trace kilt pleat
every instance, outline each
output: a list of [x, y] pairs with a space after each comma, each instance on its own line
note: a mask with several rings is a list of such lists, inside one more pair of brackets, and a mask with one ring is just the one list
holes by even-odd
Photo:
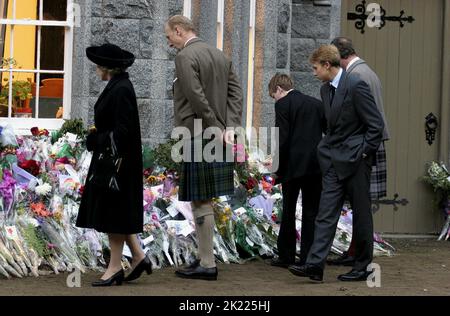
[[[234, 162], [206, 162], [202, 161], [200, 162], [183, 162], [180, 176], [178, 197], [180, 201], [195, 201], [208, 200], [217, 197], [234, 194]], [[192, 156], [191, 157], [193, 161], [195, 149], [192, 141], [191, 152]]]
[[387, 196], [387, 165], [386, 152], [385, 147], [383, 142], [379, 148], [376, 154], [376, 164], [372, 168], [371, 179], [371, 183], [370, 187], [371, 197], [373, 201], [378, 200]]

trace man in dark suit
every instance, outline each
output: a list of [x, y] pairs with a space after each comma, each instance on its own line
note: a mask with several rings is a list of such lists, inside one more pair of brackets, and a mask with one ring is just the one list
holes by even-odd
[[310, 58], [316, 76], [325, 83], [321, 89], [321, 96], [323, 101], [328, 124], [327, 134], [318, 146], [318, 156], [323, 176], [323, 187], [318, 214], [316, 220], [314, 241], [308, 256], [306, 264], [301, 266], [295, 265], [290, 266], [289, 270], [297, 276], [308, 277], [315, 281], [322, 281], [325, 262], [331, 248], [345, 197], [348, 196], [353, 208], [353, 214], [355, 249], [355, 263], [351, 271], [338, 277], [342, 281], [357, 281], [366, 280], [369, 273], [367, 269], [373, 259], [373, 222], [370, 198], [370, 178], [373, 159], [382, 139], [384, 126], [382, 118], [367, 84], [358, 76], [346, 74], [340, 66], [340, 55], [336, 47], [332, 45], [324, 45], [317, 49]]
[[[372, 168], [371, 179], [371, 197], [372, 201], [379, 200], [387, 196], [387, 164], [386, 151], [384, 143], [389, 140], [390, 135], [385, 115], [382, 94], [382, 85], [380, 80], [374, 71], [370, 68], [366, 62], [357, 56], [356, 52], [351, 39], [344, 37], [338, 37], [333, 40], [331, 44], [337, 47], [339, 51], [341, 59], [341, 67], [345, 70], [347, 74], [357, 74], [361, 79], [367, 83], [375, 100], [376, 105], [383, 119], [384, 125], [383, 140], [375, 156], [375, 162]], [[354, 262], [354, 242], [352, 241], [347, 252], [346, 250], [341, 257], [327, 261], [330, 264], [352, 266]]]
[[284, 74], [276, 74], [269, 83], [269, 92], [271, 97], [275, 99], [276, 126], [279, 130], [279, 150], [277, 154], [279, 162], [279, 168], [275, 174], [278, 182], [282, 183], [283, 207], [280, 230], [278, 238], [278, 258], [271, 260], [271, 265], [285, 267], [295, 263], [296, 243], [296, 224], [295, 219], [298, 197], [301, 189], [302, 195], [302, 218], [300, 264], [305, 264], [307, 255], [311, 246], [314, 236], [314, 223], [318, 210], [321, 192], [321, 177], [320, 168], [317, 157], [317, 146], [322, 138], [322, 134], [326, 126], [322, 102], [293, 89], [293, 83], [290, 77]]

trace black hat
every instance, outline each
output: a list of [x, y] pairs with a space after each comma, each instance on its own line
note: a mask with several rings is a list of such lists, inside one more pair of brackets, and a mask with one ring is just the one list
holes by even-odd
[[135, 57], [132, 53], [122, 49], [116, 45], [107, 43], [100, 46], [94, 46], [86, 48], [86, 54], [89, 60], [98, 65], [109, 68], [127, 68], [131, 66], [135, 61]]

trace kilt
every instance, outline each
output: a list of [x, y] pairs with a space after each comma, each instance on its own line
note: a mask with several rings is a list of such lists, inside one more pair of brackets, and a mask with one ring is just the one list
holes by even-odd
[[[207, 200], [222, 196], [234, 194], [234, 162], [226, 162], [224, 159], [222, 163], [217, 161], [211, 162], [207, 162], [203, 161], [199, 162], [193, 162], [194, 151], [194, 143], [192, 140], [191, 153], [192, 162], [183, 162], [182, 165], [179, 184], [179, 195], [178, 197], [180, 201], [196, 201]], [[202, 148], [206, 143], [204, 140]]]
[[378, 200], [387, 196], [387, 165], [386, 152], [384, 142], [382, 142], [376, 154], [376, 164], [372, 167], [371, 180], [370, 190], [372, 202]]

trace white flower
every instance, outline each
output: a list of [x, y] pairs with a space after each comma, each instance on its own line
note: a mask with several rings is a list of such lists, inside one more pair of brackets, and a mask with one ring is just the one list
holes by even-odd
[[43, 183], [45, 184], [38, 186], [35, 188], [35, 192], [39, 195], [44, 196], [49, 194], [50, 192], [51, 194], [52, 189], [51, 185], [47, 183]]

